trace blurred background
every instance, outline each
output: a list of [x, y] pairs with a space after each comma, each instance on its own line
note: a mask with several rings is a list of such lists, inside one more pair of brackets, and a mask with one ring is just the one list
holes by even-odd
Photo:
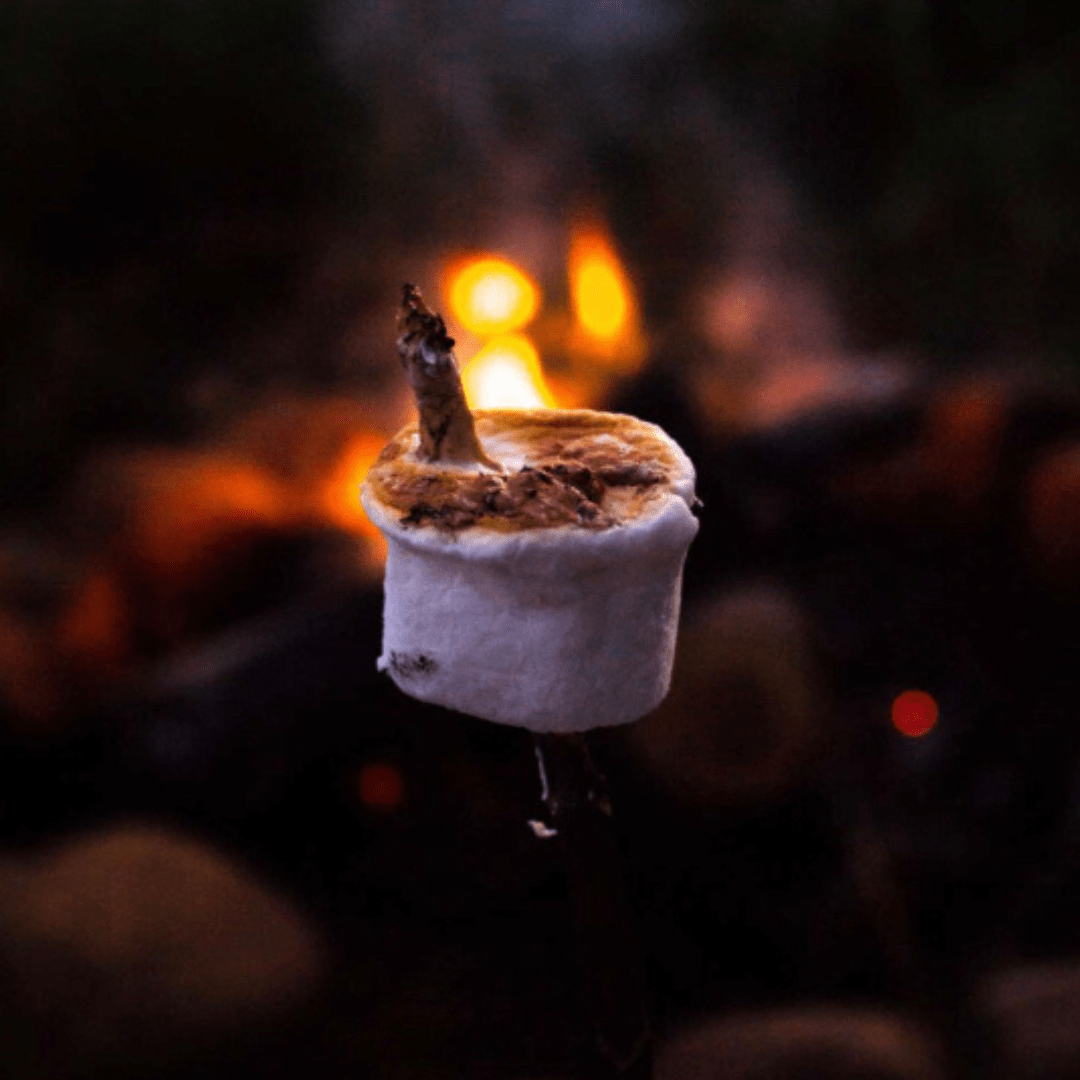
[[0, 13], [0, 1075], [20, 1078], [135, 1077], [579, 1078], [594, 1067], [559, 852], [527, 828], [543, 809], [529, 735], [412, 702], [378, 674], [382, 549], [357, 500], [365, 468], [412, 411], [392, 346], [401, 282], [414, 280], [451, 326], [472, 404], [615, 408], [663, 424], [698, 465], [701, 527], [687, 567], [680, 649], [671, 696], [652, 717], [593, 740], [610, 783], [657, 1035], [658, 1078], [1080, 1077], [1080, 649], [1080, 199], [1079, 17], [1066, 6], [922, 0], [260, 0], [7, 0]]

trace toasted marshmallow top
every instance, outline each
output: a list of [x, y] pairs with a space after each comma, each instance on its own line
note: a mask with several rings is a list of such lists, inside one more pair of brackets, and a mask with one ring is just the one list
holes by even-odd
[[364, 504], [385, 522], [392, 518], [400, 528], [454, 533], [475, 527], [505, 533], [572, 526], [588, 530], [602, 530], [650, 517], [675, 495], [689, 507], [694, 501], [694, 469], [686, 455], [659, 427], [629, 416], [588, 410], [475, 410], [475, 430], [485, 453], [502, 468], [501, 472], [478, 464], [462, 465], [421, 459], [417, 423], [408, 425], [389, 442], [367, 475]]

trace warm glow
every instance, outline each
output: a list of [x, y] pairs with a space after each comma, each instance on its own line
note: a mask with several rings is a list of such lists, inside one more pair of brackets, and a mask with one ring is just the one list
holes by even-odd
[[892, 704], [891, 717], [893, 724], [900, 733], [909, 737], [920, 737], [928, 733], [937, 724], [939, 709], [936, 700], [929, 694], [920, 690], [907, 690], [898, 695]]
[[599, 231], [580, 231], [571, 241], [569, 266], [572, 302], [577, 320], [588, 334], [605, 342], [612, 342], [627, 329], [631, 313], [632, 299], [627, 277], [612, 247]]
[[537, 351], [529, 339], [522, 335], [509, 335], [492, 340], [462, 370], [462, 381], [470, 408], [517, 408], [554, 407], [556, 403], [545, 381]]
[[252, 464], [204, 453], [156, 451], [134, 456], [128, 464], [127, 473], [134, 490], [133, 504], [128, 513], [127, 555], [158, 578], [179, 578], [202, 573], [207, 560], [237, 536], [279, 529], [289, 516], [286, 490], [270, 473]]
[[362, 536], [374, 564], [381, 566], [385, 559], [385, 541], [382, 535], [366, 516], [360, 498], [360, 489], [368, 471], [386, 442], [385, 437], [373, 433], [356, 435], [349, 441], [322, 491], [321, 509], [333, 524], [346, 531]]
[[129, 660], [130, 618], [128, 603], [120, 580], [116, 574], [105, 569], [97, 569], [89, 574], [74, 592], [69, 603], [58, 619], [55, 629], [55, 640], [58, 651], [77, 668], [81, 676], [96, 685], [124, 675]]
[[406, 794], [404, 779], [399, 768], [392, 763], [376, 761], [362, 765], [358, 777], [358, 793], [361, 803], [367, 808], [378, 811], [390, 811], [398, 809], [404, 802]]
[[710, 343], [730, 354], [747, 354], [758, 345], [762, 330], [769, 316], [770, 303], [775, 304], [763, 282], [745, 274], [728, 280], [719, 286], [705, 292], [701, 312], [702, 329]]
[[483, 336], [508, 333], [526, 325], [535, 314], [539, 303], [538, 290], [528, 276], [508, 261], [492, 257], [485, 257], [467, 263], [453, 272], [448, 292], [450, 308], [457, 321], [468, 331]]

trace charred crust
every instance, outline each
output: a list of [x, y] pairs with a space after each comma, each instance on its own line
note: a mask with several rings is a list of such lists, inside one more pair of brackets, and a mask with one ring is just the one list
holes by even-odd
[[395, 674], [402, 678], [409, 678], [421, 675], [430, 675], [438, 670], [438, 665], [435, 660], [423, 654], [413, 655], [391, 652], [389, 666]]
[[368, 473], [368, 490], [407, 528], [424, 528], [450, 532], [475, 525], [498, 531], [569, 526], [594, 530], [617, 526], [635, 519], [655, 500], [676, 493], [671, 486], [683, 470], [682, 461], [667, 439], [652, 426], [625, 416], [580, 410], [483, 410], [476, 415], [477, 429], [500, 444], [518, 447], [529, 455], [517, 468], [494, 463], [494, 469], [445, 468], [433, 462], [424, 449], [424, 422], [403, 429]]
[[598, 473], [598, 479], [605, 484], [615, 487], [642, 487], [654, 485], [663, 482], [665, 478], [662, 472], [654, 468], [638, 464], [631, 463], [601, 469]]
[[609, 487], [633, 487], [641, 491], [663, 482], [666, 477], [661, 472], [633, 466], [598, 473], [583, 464], [555, 462], [523, 467], [513, 474], [476, 474], [456, 477], [451, 483], [427, 476], [419, 482], [424, 496], [408, 504], [407, 512], [399, 519], [403, 526], [432, 526], [452, 530], [485, 522], [536, 525], [573, 523], [592, 528], [605, 528], [617, 523], [604, 509], [604, 498]]
[[426, 520], [438, 518], [440, 512], [437, 508], [428, 503], [418, 502], [412, 506], [407, 514], [401, 518], [401, 525], [417, 525], [421, 524]]
[[576, 489], [589, 501], [598, 504], [602, 501], [605, 488], [604, 482], [590, 469], [583, 465], [572, 465], [557, 463], [540, 470]]

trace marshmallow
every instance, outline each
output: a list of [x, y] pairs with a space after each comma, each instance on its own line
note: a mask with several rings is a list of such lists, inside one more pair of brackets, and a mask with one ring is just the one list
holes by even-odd
[[658, 706], [669, 688], [679, 610], [683, 562], [699, 523], [692, 513], [694, 470], [684, 453], [659, 427], [627, 416], [588, 410], [476, 410], [475, 431], [491, 465], [428, 462], [420, 455], [417, 424], [408, 425], [391, 441], [369, 473], [361, 495], [368, 515], [387, 537], [383, 650], [377, 665], [408, 695], [485, 719], [542, 732], [567, 732], [632, 722]]

